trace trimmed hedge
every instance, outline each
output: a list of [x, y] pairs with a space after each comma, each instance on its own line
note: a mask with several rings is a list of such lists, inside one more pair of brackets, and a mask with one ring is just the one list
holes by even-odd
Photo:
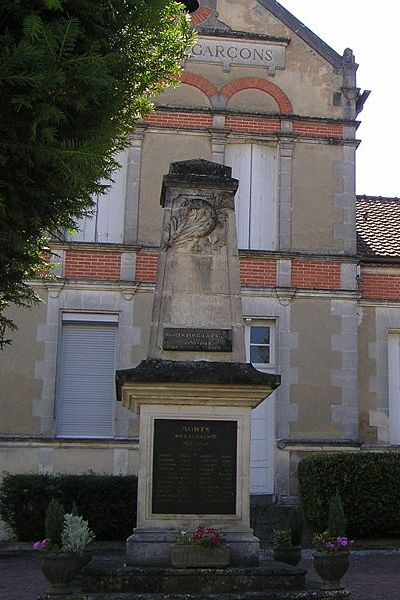
[[85, 518], [96, 535], [96, 540], [101, 541], [125, 540], [131, 533], [136, 521], [137, 477], [133, 475], [123, 476], [101, 475], [95, 474], [73, 475], [62, 474], [52, 475], [22, 474], [6, 474], [0, 488], [0, 516], [13, 530], [19, 541], [31, 541], [45, 538], [44, 529], [45, 512], [52, 497], [56, 498], [63, 504], [66, 512], [71, 511], [74, 501], [79, 514]]
[[381, 453], [345, 453], [313, 456], [302, 460], [299, 464], [298, 471], [302, 502], [308, 520], [320, 531], [326, 530], [330, 498], [339, 492], [347, 519], [347, 534], [354, 537], [379, 536], [383, 534], [398, 534], [400, 530], [400, 454], [387, 452]]

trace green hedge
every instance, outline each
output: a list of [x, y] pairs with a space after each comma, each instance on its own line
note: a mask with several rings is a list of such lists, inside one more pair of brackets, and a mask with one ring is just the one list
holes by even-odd
[[95, 474], [73, 475], [60, 474], [54, 475], [19, 474], [6, 474], [0, 488], [0, 516], [13, 530], [19, 541], [30, 541], [44, 538], [44, 519], [46, 509], [52, 497], [57, 498], [64, 506], [67, 513], [75, 501], [79, 514], [85, 518], [96, 535], [96, 540], [125, 540], [131, 533], [136, 521], [137, 478], [133, 475], [123, 476], [101, 475]]
[[400, 455], [388, 452], [382, 453], [345, 453], [313, 456], [300, 461], [298, 471], [302, 501], [307, 519], [319, 530], [326, 529], [330, 497], [339, 492], [348, 522], [347, 533], [354, 537], [378, 536], [400, 533]]

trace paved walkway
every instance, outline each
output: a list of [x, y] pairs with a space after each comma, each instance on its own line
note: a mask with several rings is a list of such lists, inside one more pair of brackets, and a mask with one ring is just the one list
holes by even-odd
[[[352, 551], [350, 568], [343, 580], [346, 586], [351, 592], [351, 600], [400, 600], [400, 550], [368, 550], [368, 551]], [[47, 583], [40, 569], [41, 556], [33, 553], [13, 554], [5, 555], [4, 550], [0, 555], [0, 600], [35, 600], [47, 590]], [[306, 551], [300, 565], [308, 570], [308, 578], [317, 579], [312, 566], [311, 553]]]

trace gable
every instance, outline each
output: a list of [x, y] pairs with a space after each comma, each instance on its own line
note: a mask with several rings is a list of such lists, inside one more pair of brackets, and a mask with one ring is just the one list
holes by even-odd
[[342, 57], [276, 0], [200, 0], [198, 9], [192, 16], [193, 23], [201, 29], [217, 29], [229, 31], [244, 31], [265, 34], [272, 36], [288, 36], [293, 38], [293, 34], [300, 39], [323, 58], [335, 67], [340, 67], [342, 63]]
[[200, 7], [191, 17], [200, 37], [185, 66], [193, 73], [201, 74], [219, 90], [230, 81], [250, 76], [272, 82], [289, 96], [288, 91], [292, 94], [290, 98], [294, 114], [342, 119], [345, 101], [342, 92], [346, 78], [345, 87], [355, 87], [356, 65], [351, 51], [347, 51], [343, 57], [338, 54], [281, 5], [274, 0], [199, 0]]

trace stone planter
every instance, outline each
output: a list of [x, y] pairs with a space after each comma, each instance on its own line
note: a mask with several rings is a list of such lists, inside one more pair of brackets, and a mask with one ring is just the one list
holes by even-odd
[[281, 544], [274, 546], [273, 551], [273, 556], [274, 560], [295, 566], [300, 562], [301, 556], [301, 545]]
[[70, 594], [69, 583], [78, 575], [81, 570], [91, 559], [90, 554], [87, 558], [67, 553], [50, 554], [50, 553], [44, 556], [42, 564], [42, 570], [44, 575], [51, 585], [50, 590], [49, 591], [53, 594]]
[[314, 553], [314, 568], [323, 581], [322, 589], [327, 590], [334, 590], [341, 589], [345, 586], [341, 583], [341, 579], [345, 574], [349, 567], [349, 561], [350, 553], [347, 551], [339, 551], [330, 553], [318, 552]]
[[170, 557], [171, 565], [176, 568], [221, 568], [229, 565], [230, 559], [230, 549], [227, 547], [207, 547], [195, 544], [191, 545], [176, 545], [171, 548]]

